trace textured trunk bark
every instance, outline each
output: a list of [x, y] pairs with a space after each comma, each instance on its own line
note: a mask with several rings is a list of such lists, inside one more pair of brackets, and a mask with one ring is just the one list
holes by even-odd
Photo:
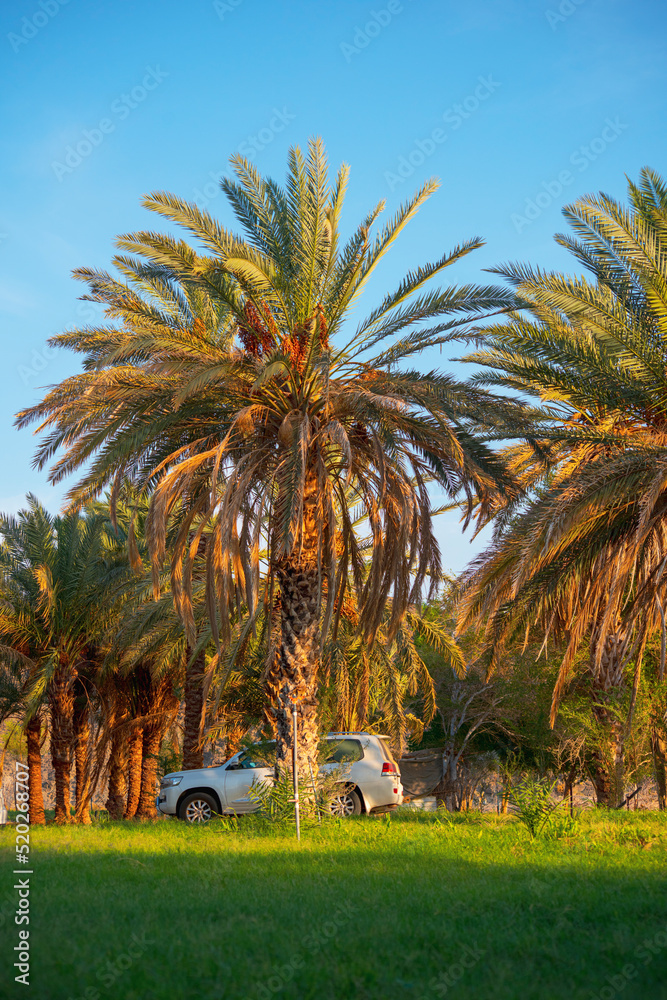
[[88, 703], [84, 693], [80, 693], [74, 704], [73, 726], [74, 744], [75, 779], [75, 821], [84, 825], [91, 825], [90, 806], [90, 748], [89, 744], [91, 731]]
[[651, 741], [659, 811], [667, 809], [667, 742], [662, 733], [654, 729], [651, 735]]
[[283, 557], [272, 567], [279, 590], [277, 608], [278, 616], [274, 658], [267, 673], [267, 693], [275, 726], [277, 770], [291, 770], [293, 739], [292, 703], [297, 704], [297, 766], [306, 787], [310, 785], [310, 770], [317, 774], [317, 755], [319, 739], [318, 712], [318, 674], [321, 652], [320, 620], [321, 602], [319, 555], [318, 551], [321, 523], [317, 479], [311, 472], [306, 479], [303, 502], [303, 516], [292, 553]]
[[622, 724], [616, 721], [612, 724], [612, 736], [613, 768], [611, 784], [613, 800], [613, 807], [618, 807], [623, 801], [625, 793], [625, 737]]
[[51, 681], [50, 688], [51, 720], [51, 750], [55, 784], [55, 822], [59, 824], [72, 822], [70, 812], [71, 753], [73, 738], [73, 699], [72, 688], [76, 673], [63, 664], [58, 667]]
[[127, 791], [128, 741], [128, 733], [126, 729], [120, 728], [117, 721], [111, 737], [110, 755], [108, 765], [108, 794], [105, 806], [111, 819], [117, 820], [122, 819], [125, 811]]
[[[183, 759], [182, 769], [198, 769], [203, 767], [203, 750], [201, 743], [204, 713], [203, 683], [205, 667], [205, 655], [203, 651], [190, 666], [186, 666], [184, 696], [185, 703], [184, 716]], [[191, 653], [188, 649], [187, 658]]]
[[44, 803], [43, 798], [40, 739], [41, 735], [41, 718], [36, 714], [29, 721], [26, 728], [27, 746], [27, 756], [29, 776], [29, 809], [30, 821], [32, 825], [43, 825], [45, 821]]
[[441, 780], [434, 790], [437, 803], [444, 804], [449, 812], [454, 812], [458, 811], [458, 806], [456, 792], [457, 770], [457, 762], [453, 751], [449, 750], [443, 754], [443, 774]]
[[596, 792], [596, 803], [598, 807], [616, 808], [623, 799], [625, 779], [625, 744], [622, 724], [610, 719], [608, 713], [598, 707], [593, 711], [597, 719], [607, 730], [606, 745], [593, 752], [590, 768], [590, 775]]
[[297, 704], [297, 738], [298, 768], [305, 778], [310, 774], [309, 764], [316, 771], [319, 734], [317, 715], [318, 673], [320, 646], [319, 638], [318, 573], [316, 566], [307, 567], [286, 559], [276, 570], [280, 589], [280, 629], [279, 644], [267, 678], [267, 692], [270, 698], [276, 734], [277, 768], [291, 770], [293, 737], [292, 702]]
[[139, 801], [134, 818], [141, 819], [151, 819], [156, 818], [157, 814], [155, 803], [157, 782], [157, 767], [162, 735], [162, 727], [159, 722], [150, 722], [144, 727], [143, 736], [142, 763]]
[[158, 766], [159, 753], [163, 737], [178, 711], [179, 703], [173, 692], [170, 681], [166, 679], [156, 683], [151, 679], [143, 694], [147, 700], [147, 717], [143, 732], [141, 780], [139, 801], [135, 815], [137, 819], [152, 819], [158, 817], [155, 803], [157, 790]]
[[143, 749], [143, 728], [133, 729], [128, 740], [127, 771], [127, 802], [123, 819], [130, 819], [135, 816], [139, 801], [141, 784]]
[[596, 792], [597, 806], [615, 808], [623, 800], [625, 780], [625, 738], [624, 727], [613, 711], [613, 700], [623, 686], [623, 650], [626, 636], [610, 634], [606, 638], [602, 657], [598, 668], [591, 659], [590, 671], [593, 685], [592, 694], [593, 701], [592, 710], [602, 733], [602, 744], [593, 750], [593, 760], [591, 768], [591, 775]]
[[611, 799], [611, 785], [608, 767], [602, 762], [596, 754], [591, 762], [590, 775], [595, 790], [597, 807], [609, 807]]

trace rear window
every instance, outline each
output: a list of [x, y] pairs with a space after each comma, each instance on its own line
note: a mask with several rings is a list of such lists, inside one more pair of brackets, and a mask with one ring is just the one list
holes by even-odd
[[387, 739], [380, 736], [378, 739], [384, 758], [391, 763], [396, 764], [396, 762], [393, 756]]
[[333, 744], [333, 749], [328, 753], [325, 763], [348, 763], [360, 760], [364, 757], [363, 749], [360, 741], [355, 739], [341, 739], [328, 741]]

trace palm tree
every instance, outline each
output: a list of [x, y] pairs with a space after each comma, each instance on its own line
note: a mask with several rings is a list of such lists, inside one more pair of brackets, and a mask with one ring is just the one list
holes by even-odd
[[[59, 518], [50, 517], [34, 496], [28, 495], [27, 507], [15, 517], [0, 517], [0, 532], [3, 537], [0, 554], [4, 608], [0, 620], [0, 640], [5, 648], [5, 656], [18, 655], [27, 666], [30, 677], [28, 718], [33, 720], [30, 729], [33, 756], [39, 741], [39, 708], [42, 695], [46, 695], [50, 709], [50, 738], [56, 790], [56, 823], [70, 822], [70, 780], [74, 752], [77, 765], [77, 792], [83, 793], [83, 771], [86, 767], [88, 726], [85, 696], [81, 681], [92, 654], [91, 640], [94, 618], [100, 614], [99, 568], [102, 540], [103, 518], [90, 510], [85, 517], [75, 513]], [[77, 818], [86, 822], [85, 809]]]
[[[26, 735], [26, 752], [28, 771], [29, 806], [31, 823], [39, 826], [45, 823], [42, 777], [41, 739], [42, 735], [42, 706], [31, 699], [31, 681], [34, 665], [25, 652], [27, 647], [23, 644], [23, 650], [4, 645], [1, 640], [8, 636], [8, 621], [13, 615], [13, 602], [18, 596], [8, 584], [9, 580], [3, 579], [0, 595], [0, 724], [16, 720], [10, 731], [10, 737], [21, 723]], [[0, 752], [0, 780], [2, 777], [2, 765], [9, 738]], [[24, 606], [23, 613], [28, 616], [30, 610]]]
[[[146, 528], [157, 592], [168, 519], [178, 503], [186, 506], [171, 561], [173, 597], [192, 637], [192, 566], [205, 534], [210, 616], [216, 644], [229, 639], [229, 615], [245, 607], [251, 631], [262, 609], [271, 616], [273, 643], [267, 683], [282, 761], [291, 742], [290, 705], [300, 707], [299, 741], [305, 759], [315, 762], [317, 742], [317, 679], [323, 641], [335, 621], [336, 602], [353, 580], [364, 640], [373, 641], [391, 596], [387, 637], [394, 637], [407, 607], [416, 602], [427, 576], [435, 587], [441, 573], [439, 550], [433, 532], [429, 483], [436, 482], [451, 496], [475, 494], [485, 511], [497, 487], [512, 489], [493, 450], [480, 443], [476, 432], [505, 420], [512, 406], [438, 372], [409, 368], [411, 358], [464, 332], [471, 320], [506, 310], [515, 302], [512, 292], [485, 287], [425, 288], [431, 280], [482, 243], [476, 238], [406, 275], [350, 332], [351, 311], [391, 245], [438, 185], [429, 180], [372, 239], [371, 231], [385, 204], [376, 205], [345, 244], [339, 226], [349, 169], [343, 166], [329, 187], [325, 149], [314, 139], [305, 158], [299, 148], [291, 149], [286, 188], [262, 178], [246, 159], [231, 160], [238, 179], [222, 185], [245, 235], [230, 234], [207, 213], [172, 195], [157, 192], [144, 200], [146, 207], [189, 231], [206, 250], [203, 256], [182, 240], [145, 231], [120, 238], [119, 248], [140, 258], [114, 258], [126, 282], [87, 269], [76, 274], [122, 326], [71, 331], [52, 340], [83, 354], [85, 371], [53, 388], [41, 403], [18, 414], [20, 427], [38, 420], [47, 434], [37, 453], [41, 468], [62, 448], [50, 474], [54, 483], [85, 465], [84, 476], [69, 495], [79, 505], [111, 483], [114, 496], [123, 480], [152, 491]], [[372, 553], [367, 574], [353, 524], [362, 511], [372, 535]], [[199, 322], [187, 297], [198, 295], [214, 313], [216, 323]], [[260, 587], [259, 551], [266, 548], [266, 587]], [[155, 305], [155, 289], [174, 302], [170, 312]]]
[[[176, 615], [169, 587], [169, 575], [162, 572], [159, 581], [162, 592], [157, 602], [152, 599], [151, 573], [145, 569], [146, 549], [143, 530], [147, 508], [146, 498], [124, 489], [114, 507], [113, 523], [107, 523], [104, 554], [105, 618], [103, 657], [98, 678], [99, 714], [96, 755], [108, 780], [107, 808], [112, 818], [150, 818], [156, 815], [154, 802], [159, 751], [166, 731], [174, 720], [180, 704], [177, 691], [187, 691], [189, 665], [210, 643], [211, 634], [206, 619], [206, 607], [200, 581], [194, 587], [193, 615], [198, 635], [203, 632], [203, 638], [195, 649], [188, 651], [182, 620]], [[201, 723], [190, 737], [193, 750], [201, 743]], [[93, 505], [96, 511], [108, 518], [108, 503]], [[198, 699], [200, 707], [204, 699], [204, 688], [202, 684]], [[185, 720], [187, 725], [188, 701], [185, 697]]]
[[[542, 414], [535, 418], [529, 441], [506, 449], [505, 457], [530, 499], [499, 511], [494, 543], [472, 566], [465, 583], [460, 626], [484, 616], [497, 650], [507, 638], [538, 629], [563, 641], [565, 651], [554, 695], [552, 716], [574, 669], [583, 642], [589, 646], [587, 673], [595, 718], [608, 731], [611, 774], [601, 764], [597, 782], [599, 800], [618, 801], [622, 793], [624, 738], [632, 718], [645, 646], [654, 631], [664, 631], [667, 543], [667, 186], [654, 171], [643, 169], [639, 184], [630, 183], [627, 208], [604, 194], [581, 199], [563, 211], [578, 238], [561, 235], [555, 238], [588, 270], [590, 277], [570, 277], [521, 265], [507, 265], [496, 270], [512, 283], [529, 311], [484, 331], [484, 347], [467, 358], [489, 369], [476, 378], [477, 384], [515, 390], [540, 401]], [[635, 663], [627, 718], [620, 715], [620, 697], [629, 664]], [[664, 644], [659, 676], [664, 674]]]

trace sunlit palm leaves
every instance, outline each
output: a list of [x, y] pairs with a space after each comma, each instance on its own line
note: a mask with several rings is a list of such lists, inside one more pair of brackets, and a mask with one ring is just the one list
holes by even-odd
[[[513, 407], [439, 373], [409, 369], [408, 358], [465, 332], [469, 322], [509, 308], [513, 293], [485, 287], [427, 288], [429, 281], [481, 243], [472, 239], [432, 264], [418, 267], [348, 334], [349, 313], [387, 250], [437, 185], [429, 181], [372, 237], [381, 202], [345, 243], [338, 227], [348, 173], [344, 166], [330, 185], [323, 145], [313, 140], [305, 157], [298, 148], [291, 151], [286, 187], [262, 178], [247, 160], [233, 159], [237, 179], [222, 184], [245, 235], [231, 234], [204, 211], [172, 195], [157, 192], [145, 200], [146, 207], [188, 231], [204, 250], [195, 252], [185, 241], [148, 231], [123, 236], [118, 245], [132, 256], [114, 259], [124, 281], [97, 272], [79, 271], [93, 298], [106, 304], [115, 326], [67, 333], [52, 341], [83, 353], [85, 371], [52, 390], [42, 403], [18, 415], [21, 426], [39, 419], [46, 434], [36, 456], [40, 467], [57, 458], [50, 473], [54, 482], [82, 467], [85, 475], [69, 495], [79, 504], [111, 483], [114, 495], [123, 480], [153, 492], [146, 527], [158, 594], [158, 569], [166, 554], [166, 525], [177, 504], [185, 510], [172, 558], [172, 591], [182, 616], [192, 630], [191, 568], [202, 538], [206, 536], [211, 619], [216, 641], [218, 621], [225, 639], [230, 615], [245, 606], [252, 618], [265, 603], [279, 614], [278, 674], [285, 697], [304, 681], [298, 661], [311, 679], [337, 602], [353, 582], [366, 640], [375, 636], [391, 597], [390, 637], [427, 579], [437, 585], [441, 562], [433, 531], [429, 482], [438, 482], [451, 496], [476, 494], [483, 512], [497, 488], [512, 489], [493, 451], [480, 443], [476, 431], [503, 423]], [[353, 526], [350, 504], [363, 510], [374, 542], [368, 573]], [[267, 549], [268, 591], [260, 591], [259, 549]]]
[[[0, 549], [0, 659], [8, 676], [12, 662], [19, 660], [25, 665], [25, 712], [28, 719], [37, 711], [44, 695], [49, 699], [51, 713], [51, 748], [56, 784], [56, 821], [69, 822], [69, 785], [74, 739], [75, 683], [86, 671], [92, 656], [93, 637], [102, 631], [108, 613], [101, 598], [102, 588], [105, 517], [98, 511], [88, 511], [84, 517], [77, 512], [55, 518], [46, 513], [34, 496], [28, 496], [28, 507], [15, 517], [0, 517], [1, 542]], [[88, 808], [77, 794], [77, 807]]]
[[630, 184], [627, 208], [605, 195], [586, 197], [563, 210], [576, 235], [556, 237], [585, 266], [591, 277], [571, 277], [512, 264], [499, 269], [530, 307], [527, 317], [516, 313], [509, 323], [486, 330], [484, 347], [468, 358], [489, 370], [475, 378], [479, 385], [516, 389], [540, 401], [544, 412], [533, 428], [533, 443], [507, 449], [506, 456], [531, 498], [525, 505], [506, 511], [497, 524], [495, 543], [477, 560], [467, 579], [461, 622], [486, 614], [497, 642], [537, 625], [565, 637], [567, 650], [556, 691], [556, 701], [572, 669], [575, 653], [585, 637], [593, 645], [591, 668], [599, 683], [611, 640], [617, 645], [616, 667], [640, 658], [647, 635], [662, 622], [667, 560], [667, 186], [654, 172], [644, 169], [638, 185]]

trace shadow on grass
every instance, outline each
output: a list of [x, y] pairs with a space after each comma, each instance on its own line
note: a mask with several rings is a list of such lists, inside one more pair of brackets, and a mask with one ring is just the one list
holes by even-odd
[[[268, 836], [248, 826], [243, 834], [229, 834], [221, 823], [197, 830], [181, 824], [104, 824], [96, 828], [48, 828], [35, 835], [31, 934], [33, 994], [43, 1000], [165, 1000], [175, 998], [319, 998], [335, 1000], [453, 997], [502, 1000], [565, 998], [666, 998], [667, 916], [664, 850], [644, 851], [584, 838], [568, 844], [531, 843], [514, 824], [485, 825], [474, 821], [447, 826], [421, 820], [355, 823], [310, 830], [299, 848], [287, 830]], [[15, 928], [5, 925], [3, 958], [9, 970]], [[8, 995], [25, 996], [18, 985]]]

